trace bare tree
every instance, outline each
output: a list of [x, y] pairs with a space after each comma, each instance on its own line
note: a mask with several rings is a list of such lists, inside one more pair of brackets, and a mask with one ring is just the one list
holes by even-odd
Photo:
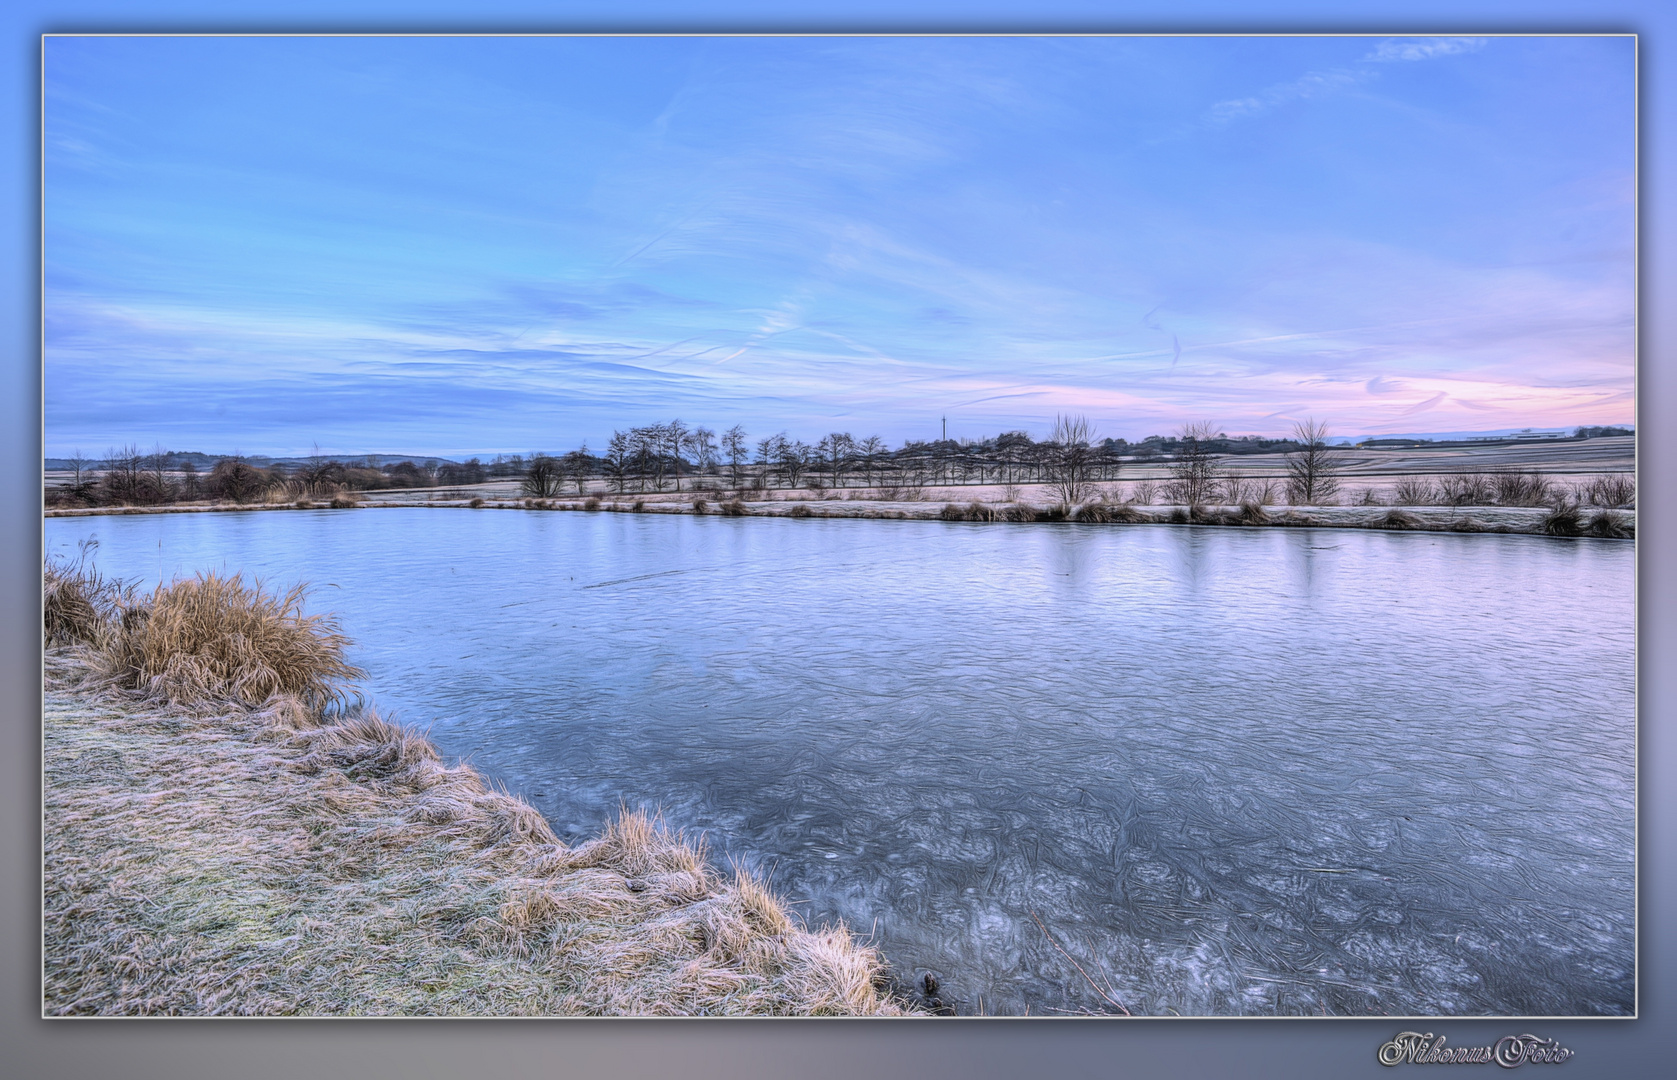
[[592, 467], [592, 459], [585, 440], [579, 448], [565, 454], [562, 460], [563, 471], [575, 485], [578, 496], [586, 495], [586, 486]]
[[662, 449], [666, 428], [662, 425], [649, 425], [631, 429], [629, 434], [633, 470], [636, 474], [637, 490], [643, 491], [648, 473], [653, 473], [657, 490], [662, 490], [664, 466]]
[[802, 441], [790, 442], [781, 437], [778, 448], [778, 462], [787, 475], [790, 487], [797, 487], [803, 473], [815, 455], [814, 449]]
[[784, 432], [760, 439], [757, 444], [757, 463], [761, 469], [760, 476], [766, 480], [770, 479], [772, 470], [786, 455], [789, 445]]
[[183, 461], [181, 468], [182, 475], [181, 490], [181, 497], [186, 500], [193, 500], [199, 498], [201, 494], [201, 487], [196, 464], [190, 458]]
[[747, 455], [746, 433], [742, 426], [736, 424], [722, 435], [722, 448], [727, 457], [731, 469], [732, 483], [735, 488], [740, 487], [740, 469]]
[[625, 492], [628, 473], [634, 450], [632, 434], [614, 430], [605, 457], [605, 468], [610, 481], [620, 495]]
[[[688, 437], [688, 430], [678, 418], [661, 427], [664, 441], [660, 449], [660, 455], [668, 453], [675, 480], [675, 490], [679, 492], [682, 460], [681, 454]], [[662, 490], [662, 461], [658, 462], [658, 489]]]
[[102, 483], [106, 500], [115, 504], [142, 505], [148, 501], [145, 496], [144, 457], [133, 444], [122, 448], [110, 450], [103, 460]]
[[843, 470], [854, 450], [855, 444], [853, 437], [848, 433], [831, 433], [820, 440], [817, 446], [817, 454], [828, 468], [832, 486], [837, 487], [841, 485]]
[[1192, 510], [1205, 504], [1211, 497], [1216, 487], [1218, 466], [1209, 444], [1216, 436], [1216, 427], [1208, 421], [1185, 424], [1179, 434], [1181, 446], [1171, 467], [1176, 496]]
[[68, 460], [74, 474], [73, 486], [76, 490], [80, 490], [83, 482], [83, 473], [95, 460], [85, 455], [78, 447], [77, 449], [73, 450]]
[[886, 453], [887, 447], [881, 438], [876, 435], [867, 437], [859, 446], [865, 472], [865, 484], [869, 487], [873, 487], [874, 475], [880, 457]]
[[564, 479], [559, 461], [544, 453], [533, 453], [529, 459], [529, 463], [521, 484], [522, 491], [527, 495], [544, 498], [560, 494]]
[[1084, 416], [1058, 416], [1053, 431], [1048, 459], [1050, 484], [1059, 502], [1068, 508], [1078, 505], [1093, 493], [1092, 477], [1094, 461], [1094, 451], [1091, 445], [1091, 426]]
[[146, 471], [144, 479], [145, 494], [148, 502], [161, 503], [172, 502], [177, 493], [176, 486], [168, 473], [167, 467], [169, 454], [160, 444], [155, 444], [153, 452], [146, 459]]
[[1300, 445], [1300, 449], [1287, 455], [1289, 501], [1297, 505], [1318, 505], [1336, 494], [1339, 488], [1337, 455], [1327, 444], [1328, 429], [1325, 423], [1308, 418], [1293, 425], [1293, 436]]
[[716, 462], [716, 451], [715, 432], [700, 425], [687, 434], [684, 439], [684, 447], [692, 456], [696, 468], [702, 475], [712, 469]]

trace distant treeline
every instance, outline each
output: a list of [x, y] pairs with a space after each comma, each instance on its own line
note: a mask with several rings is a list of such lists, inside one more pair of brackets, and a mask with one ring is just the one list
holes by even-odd
[[319, 456], [299, 463], [274, 462], [262, 467], [240, 456], [219, 458], [207, 469], [200, 468], [196, 455], [173, 454], [160, 449], [146, 453], [130, 446], [97, 459], [74, 456], [64, 461], [71, 481], [47, 490], [46, 503], [57, 507], [146, 506], [207, 499], [243, 503], [276, 497], [293, 498], [329, 497], [343, 492], [481, 483], [492, 476], [517, 477], [525, 471], [521, 459], [498, 458], [488, 467], [476, 457], [460, 463], [437, 459], [392, 461], [381, 466], [368, 459], [347, 462]]
[[[602, 480], [615, 492], [682, 489], [684, 481], [714, 479], [740, 490], [810, 487], [894, 488], [972, 484], [1057, 483], [1070, 473], [1082, 483], [1117, 479], [1124, 462], [1175, 461], [1191, 443], [1180, 437], [1152, 436], [1136, 444], [1121, 438], [1091, 439], [1085, 422], [1068, 430], [1063, 423], [1049, 440], [1037, 440], [1024, 431], [1007, 432], [985, 439], [910, 440], [892, 450], [877, 436], [859, 438], [848, 432], [829, 433], [812, 444], [780, 432], [755, 439], [740, 425], [720, 433], [678, 420], [614, 431], [603, 454], [591, 453], [586, 445], [562, 455], [539, 453], [509, 460], [523, 464], [526, 493], [540, 497], [560, 494], [571, 484], [580, 494], [590, 481]], [[1296, 439], [1233, 438], [1221, 433], [1197, 445], [1197, 452], [1225, 455], [1288, 453], [1304, 448]]]
[[[1017, 430], [982, 439], [911, 440], [892, 450], [878, 437], [833, 431], [812, 444], [780, 432], [755, 439], [739, 424], [721, 433], [677, 420], [614, 431], [603, 453], [592, 453], [585, 443], [571, 452], [498, 455], [489, 462], [371, 455], [347, 461], [323, 456], [285, 460], [209, 456], [128, 447], [95, 459], [78, 455], [58, 461], [73, 479], [46, 492], [49, 506], [155, 505], [203, 499], [239, 502], [293, 498], [328, 498], [344, 492], [478, 484], [490, 479], [518, 478], [524, 494], [545, 498], [599, 484], [619, 493], [724, 486], [739, 490], [864, 487], [907, 493], [926, 486], [1052, 484], [1063, 501], [1075, 504], [1094, 484], [1118, 479], [1126, 464], [1164, 464], [1188, 503], [1210, 498], [1218, 460], [1260, 454], [1287, 454], [1290, 487], [1309, 500], [1333, 493], [1339, 446], [1328, 445], [1326, 427], [1313, 422], [1297, 425], [1291, 438], [1232, 437], [1205, 423], [1189, 424], [1174, 436], [1151, 435], [1135, 444], [1122, 438], [1094, 439], [1086, 419], [1062, 417], [1046, 441]], [[1622, 427], [1580, 427], [1571, 438], [1584, 439], [1634, 434]], [[1402, 439], [1405, 445], [1458, 445]], [[1370, 447], [1399, 440], [1368, 440]]]

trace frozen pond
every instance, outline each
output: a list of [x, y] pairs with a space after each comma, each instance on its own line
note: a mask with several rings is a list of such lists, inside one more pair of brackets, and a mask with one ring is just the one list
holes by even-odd
[[376, 703], [540, 807], [567, 840], [593, 833], [621, 802], [662, 808], [670, 824], [707, 831], [716, 854], [760, 868], [811, 924], [839, 918], [878, 945], [906, 982], [933, 972], [960, 1013], [1112, 1011], [1067, 956], [1134, 1014], [1626, 1014], [1634, 1008], [1634, 766], [1633, 545], [1624, 542], [1354, 531], [770, 519], [481, 510], [389, 510], [55, 518], [44, 522], [49, 553], [96, 535], [101, 571], [149, 580], [217, 567], [314, 586], [312, 609], [338, 611]]

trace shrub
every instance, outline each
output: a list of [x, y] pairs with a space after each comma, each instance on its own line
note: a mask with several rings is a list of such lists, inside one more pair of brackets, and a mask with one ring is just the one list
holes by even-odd
[[583, 504], [584, 511], [598, 511], [601, 505], [600, 500], [596, 497], [588, 497]]
[[1420, 506], [1436, 505], [1442, 496], [1439, 490], [1431, 481], [1423, 477], [1406, 477], [1398, 481], [1394, 489], [1393, 500], [1397, 505]]
[[211, 497], [231, 500], [240, 503], [245, 503], [261, 495], [274, 483], [275, 477], [270, 471], [258, 468], [236, 458], [224, 458], [217, 462], [204, 482], [206, 491]]
[[1580, 508], [1574, 504], [1564, 504], [1555, 508], [1543, 518], [1540, 528], [1545, 535], [1575, 537], [1583, 534]]
[[470, 500], [469, 505], [472, 508], [480, 508], [485, 505], [485, 500], [481, 497], [475, 497]]
[[1439, 495], [1444, 504], [1454, 506], [1484, 506], [1493, 503], [1493, 487], [1488, 477], [1481, 474], [1458, 474], [1441, 478], [1439, 482]]
[[1594, 505], [1611, 508], [1633, 508], [1635, 504], [1635, 477], [1629, 474], [1613, 474], [1597, 478], [1589, 483], [1586, 488], [1588, 501]]
[[304, 586], [298, 584], [283, 595], [269, 594], [258, 583], [247, 587], [242, 578], [206, 573], [159, 587], [144, 602], [126, 605], [103, 651], [102, 665], [110, 679], [149, 698], [174, 704], [202, 704], [231, 701], [256, 706], [276, 694], [290, 694], [316, 708], [344, 699], [339, 680], [358, 678], [362, 673], [342, 658], [346, 641], [330, 617], [303, 614]]
[[1555, 485], [1550, 479], [1540, 474], [1524, 470], [1510, 470], [1492, 474], [1490, 482], [1494, 490], [1494, 498], [1499, 505], [1530, 507], [1549, 505], [1554, 499]]
[[1634, 526], [1624, 515], [1611, 510], [1605, 510], [1595, 515], [1589, 523], [1586, 530], [1588, 535], [1603, 538], [1630, 539], [1634, 537]]

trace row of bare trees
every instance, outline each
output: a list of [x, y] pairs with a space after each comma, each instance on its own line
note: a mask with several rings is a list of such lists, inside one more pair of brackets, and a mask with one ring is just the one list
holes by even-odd
[[[726, 480], [736, 490], [786, 487], [915, 489], [928, 485], [1025, 482], [1048, 485], [1059, 502], [1072, 507], [1098, 494], [1100, 484], [1120, 478], [1126, 456], [1167, 463], [1171, 472], [1169, 497], [1193, 507], [1214, 501], [1220, 469], [1233, 441], [1209, 423], [1188, 423], [1170, 440], [1153, 437], [1142, 444], [1097, 438], [1086, 416], [1059, 416], [1049, 440], [1039, 442], [1022, 432], [1010, 432], [982, 441], [909, 442], [892, 451], [876, 436], [859, 439], [848, 432], [832, 432], [812, 444], [776, 433], [752, 441], [738, 424], [717, 436], [709, 428], [685, 426], [680, 420], [614, 431], [603, 456], [596, 458], [585, 447], [562, 456], [533, 454], [523, 475], [525, 494], [541, 497], [561, 494], [569, 483], [582, 495], [591, 479], [601, 478], [616, 492], [682, 490], [684, 481]], [[1289, 491], [1294, 501], [1313, 502], [1330, 498], [1338, 488], [1337, 468], [1326, 425], [1310, 419], [1295, 425], [1292, 439], [1260, 443], [1262, 450], [1289, 450]], [[1242, 450], [1254, 450], [1249, 440], [1240, 440]]]
[[204, 499], [245, 503], [271, 497], [328, 497], [346, 491], [478, 483], [487, 478], [487, 470], [476, 457], [464, 463], [444, 462], [426, 466], [403, 460], [380, 467], [367, 463], [345, 462], [317, 455], [294, 467], [275, 463], [263, 468], [239, 456], [221, 457], [205, 473], [190, 457], [179, 457], [159, 447], [146, 453], [131, 445], [94, 459], [76, 451], [69, 459], [71, 482], [47, 491], [48, 503], [61, 506], [149, 506]]

